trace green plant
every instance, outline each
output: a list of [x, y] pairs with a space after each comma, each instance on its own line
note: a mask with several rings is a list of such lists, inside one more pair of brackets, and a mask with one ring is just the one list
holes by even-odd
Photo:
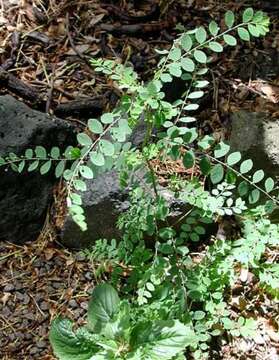
[[131, 306], [127, 301], [120, 301], [116, 290], [108, 284], [103, 284], [96, 287], [93, 292], [91, 300], [89, 304], [87, 320], [87, 326], [82, 327], [75, 331], [72, 330], [73, 325], [70, 320], [57, 318], [52, 324], [50, 332], [50, 340], [55, 353], [60, 360], [119, 359], [144, 359], [148, 360], [171, 359], [176, 356], [179, 352], [183, 352], [184, 348], [191, 343], [193, 334], [192, 330], [177, 320], [159, 320], [151, 322], [146, 320], [135, 322], [133, 318], [133, 314]]
[[[89, 119], [87, 131], [77, 134], [77, 147], [69, 147], [63, 152], [56, 147], [48, 151], [40, 146], [27, 150], [24, 155], [9, 154], [0, 158], [0, 166], [10, 166], [17, 172], [39, 170], [44, 175], [54, 168], [55, 176], [64, 178], [67, 188], [67, 201], [70, 214], [82, 230], [86, 230], [86, 220], [83, 212], [81, 192], [86, 190], [87, 181], [112, 168], [119, 172], [121, 186], [130, 188], [130, 209], [119, 217], [118, 226], [124, 235], [120, 241], [99, 240], [94, 249], [86, 252], [90, 259], [101, 264], [96, 274], [104, 272], [108, 263], [112, 271], [111, 281], [125, 299], [121, 302], [114, 288], [108, 285], [96, 286], [92, 295], [86, 325], [74, 331], [72, 321], [59, 319], [53, 322], [50, 334], [51, 343], [59, 359], [183, 359], [187, 350], [197, 359], [210, 358], [209, 347], [213, 337], [228, 333], [234, 336], [253, 336], [256, 329], [256, 322], [245, 312], [236, 318], [231, 315], [228, 303], [229, 291], [239, 275], [239, 268], [249, 268], [259, 279], [261, 285], [274, 295], [278, 294], [278, 268], [266, 260], [266, 252], [278, 246], [279, 232], [277, 226], [270, 223], [267, 216], [278, 203], [275, 182], [261, 170], [253, 170], [253, 160], [243, 158], [239, 151], [232, 152], [229, 145], [210, 136], [201, 136], [191, 113], [199, 108], [199, 102], [209, 84], [206, 77], [212, 54], [223, 52], [225, 46], [236, 46], [237, 36], [244, 41], [266, 35], [270, 21], [263, 12], [249, 8], [244, 11], [241, 22], [237, 24], [233, 11], [225, 14], [225, 29], [221, 30], [215, 21], [210, 22], [207, 30], [201, 26], [193, 30], [183, 29], [170, 50], [157, 51], [163, 55], [152, 80], [144, 85], [132, 68], [110, 60], [94, 59], [92, 64], [96, 71], [109, 76], [122, 94], [118, 106], [98, 119]], [[175, 174], [164, 189], [160, 184], [152, 162], [180, 162], [191, 175], [181, 178]], [[213, 225], [218, 226], [224, 216], [237, 219], [241, 236], [210, 237], [208, 229]], [[164, 85], [176, 80], [181, 77], [185, 82], [185, 91], [174, 104], [165, 100]], [[173, 222], [169, 222], [170, 208], [165, 190], [185, 206], [184, 213]], [[147, 130], [141, 147], [132, 146], [129, 139], [134, 127], [142, 123]], [[207, 242], [202, 251], [195, 254], [191, 250], [205, 238]], [[261, 195], [265, 205], [254, 208]], [[140, 173], [144, 184], [137, 179]]]
[[[274, 181], [270, 178], [264, 179], [265, 175], [261, 169], [251, 174], [253, 166], [252, 160], [242, 160], [239, 152], [230, 153], [230, 146], [222, 142], [217, 144], [213, 137], [206, 136], [200, 139], [196, 127], [191, 127], [195, 119], [190, 112], [199, 108], [198, 100], [204, 95], [204, 89], [209, 83], [204, 78], [208, 70], [207, 65], [211, 59], [211, 54], [222, 52], [225, 45], [234, 46], [238, 43], [234, 33], [243, 41], [249, 41], [253, 37], [263, 36], [268, 32], [269, 20], [260, 10], [254, 13], [253, 9], [249, 8], [244, 11], [241, 23], [236, 23], [234, 12], [228, 11], [225, 16], [226, 29], [222, 32], [215, 21], [210, 22], [207, 30], [201, 26], [193, 30], [186, 30], [175, 40], [171, 50], [157, 51], [163, 55], [153, 79], [146, 84], [142, 84], [131, 67], [127, 67], [110, 60], [91, 60], [95, 70], [103, 73], [111, 77], [123, 93], [118, 105], [112, 112], [103, 114], [100, 119], [89, 119], [87, 131], [77, 134], [78, 147], [69, 147], [63, 152], [56, 146], [49, 151], [41, 146], [26, 150], [24, 155], [11, 154], [0, 158], [0, 166], [9, 166], [17, 172], [39, 170], [42, 175], [46, 174], [54, 167], [56, 176], [65, 178], [67, 188], [67, 202], [70, 214], [83, 231], [87, 229], [86, 221], [82, 206], [82, 198], [79, 193], [86, 190], [86, 181], [96, 177], [99, 173], [114, 168], [121, 171], [126, 166], [121, 179], [129, 179], [134, 165], [148, 168], [148, 176], [156, 193], [156, 178], [150, 162], [157, 155], [163, 162], [167, 157], [174, 160], [181, 159], [186, 169], [195, 167], [199, 168], [204, 177], [209, 177], [213, 185], [219, 184], [224, 180], [232, 186], [240, 179], [237, 190], [239, 198], [229, 195], [230, 190], [219, 193], [208, 199], [208, 205], [215, 197], [215, 208], [207, 210], [224, 214], [240, 213], [245, 207], [242, 198], [254, 204], [258, 201], [261, 193], [276, 202], [273, 195]], [[176, 78], [182, 78], [187, 85], [183, 97], [171, 104], [164, 99], [163, 85]], [[133, 127], [142, 121], [146, 123], [146, 135], [140, 152], [131, 147], [129, 140]], [[159, 130], [158, 139], [153, 145], [149, 145], [154, 127]], [[189, 200], [185, 191], [182, 195]]]

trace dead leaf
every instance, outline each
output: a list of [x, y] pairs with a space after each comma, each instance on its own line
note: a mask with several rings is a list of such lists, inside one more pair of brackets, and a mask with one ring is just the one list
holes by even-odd
[[1, 299], [2, 302], [4, 306], [5, 306], [8, 300], [11, 295], [11, 293], [7, 292], [5, 292]]

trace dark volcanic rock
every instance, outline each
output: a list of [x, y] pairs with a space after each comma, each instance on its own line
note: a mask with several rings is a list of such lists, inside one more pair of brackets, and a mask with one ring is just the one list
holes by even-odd
[[[46, 210], [51, 198], [53, 185], [55, 180], [53, 176], [41, 176], [38, 172], [18, 174], [10, 170], [0, 166], [0, 240], [6, 240], [11, 242], [20, 243], [30, 240], [35, 240], [43, 226]], [[56, 146], [63, 148], [67, 145], [74, 143], [74, 135], [70, 126], [64, 121], [31, 109], [11, 96], [0, 96], [0, 155], [3, 156], [9, 152], [13, 152], [17, 154], [23, 154], [26, 149], [41, 145], [49, 148]]]
[[[99, 239], [119, 239], [121, 234], [116, 225], [119, 215], [128, 210], [130, 205], [128, 197], [129, 189], [122, 189], [119, 183], [118, 174], [114, 171], [110, 171], [99, 176], [95, 179], [87, 182], [87, 191], [81, 194], [85, 213], [88, 230], [83, 232], [79, 228], [69, 214], [65, 220], [64, 225], [61, 230], [61, 241], [66, 247], [75, 248], [82, 248], [88, 246], [92, 246]], [[173, 193], [161, 187], [158, 192], [165, 198], [169, 205], [170, 209], [170, 216], [169, 221], [173, 221], [182, 215], [188, 207], [188, 205], [174, 198]], [[144, 175], [144, 171], [139, 171], [136, 177], [139, 182], [147, 192], [154, 193], [150, 186], [146, 182]]]
[[279, 125], [277, 119], [268, 118], [267, 114], [244, 111], [235, 112], [231, 117], [232, 129], [230, 141], [230, 144], [233, 151], [240, 151], [245, 158], [252, 158], [254, 165], [254, 169], [263, 169], [267, 175], [279, 176]]

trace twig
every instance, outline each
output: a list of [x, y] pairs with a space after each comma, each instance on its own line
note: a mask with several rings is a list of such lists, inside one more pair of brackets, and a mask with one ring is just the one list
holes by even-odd
[[48, 113], [49, 113], [50, 108], [51, 104], [53, 91], [54, 90], [55, 74], [55, 65], [52, 65], [52, 72], [50, 86], [47, 96], [47, 99], [45, 112]]
[[70, 44], [72, 48], [80, 59], [83, 60], [91, 69], [91, 65], [90, 62], [85, 55], [82, 54], [75, 45], [72, 37], [70, 32], [69, 25], [69, 13], [67, 13], [66, 16], [66, 30], [67, 36], [69, 40]]

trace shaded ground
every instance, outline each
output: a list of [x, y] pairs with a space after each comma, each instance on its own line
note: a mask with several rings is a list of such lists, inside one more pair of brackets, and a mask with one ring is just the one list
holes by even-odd
[[[0, 2], [0, 72], [7, 71], [34, 89], [34, 98], [23, 99], [31, 106], [51, 113], [56, 112], [59, 105], [76, 100], [84, 100], [87, 106], [70, 112], [57, 113], [80, 127], [84, 127], [85, 115], [98, 113], [117, 97], [119, 90], [103, 77], [95, 74], [87, 63], [92, 56], [104, 56], [118, 59], [123, 62], [131, 62], [145, 81], [158, 61], [154, 48], [169, 47], [176, 34], [175, 25], [180, 22], [191, 28], [198, 24], [206, 23], [212, 18], [219, 20], [227, 9], [238, 10], [250, 2], [198, 1], [169, 1], [170, 7], [161, 6], [160, 12], [155, 1], [127, 1], [106, 3], [102, 1], [47, 1], [8, 0]], [[93, 268], [82, 256], [62, 249], [46, 231], [36, 243], [19, 247], [8, 243], [0, 243], [0, 333], [1, 359], [12, 360], [39, 359], [46, 360], [53, 359], [47, 338], [50, 320], [60, 312], [80, 321], [85, 313], [89, 294], [93, 286]], [[228, 114], [244, 107], [254, 111], [266, 111], [277, 120], [279, 115], [279, 30], [277, 1], [261, 2], [273, 17], [273, 30], [266, 38], [243, 48], [241, 44], [232, 50], [228, 50], [214, 61], [209, 79], [213, 84], [199, 115], [200, 126], [204, 132], [214, 132], [216, 136], [226, 136], [230, 125]], [[232, 311], [239, 312], [244, 300], [249, 311], [257, 317], [259, 324], [259, 336], [252, 340], [227, 339], [221, 346], [220, 359], [254, 359], [278, 360], [279, 338], [275, 331], [278, 321], [278, 305], [259, 292], [251, 280], [239, 285], [232, 297]], [[0, 94], [10, 91], [2, 81], [0, 76]], [[136, 25], [141, 24], [139, 33]], [[129, 25], [125, 28], [118, 28], [122, 25]], [[107, 100], [102, 100], [105, 94]]]

